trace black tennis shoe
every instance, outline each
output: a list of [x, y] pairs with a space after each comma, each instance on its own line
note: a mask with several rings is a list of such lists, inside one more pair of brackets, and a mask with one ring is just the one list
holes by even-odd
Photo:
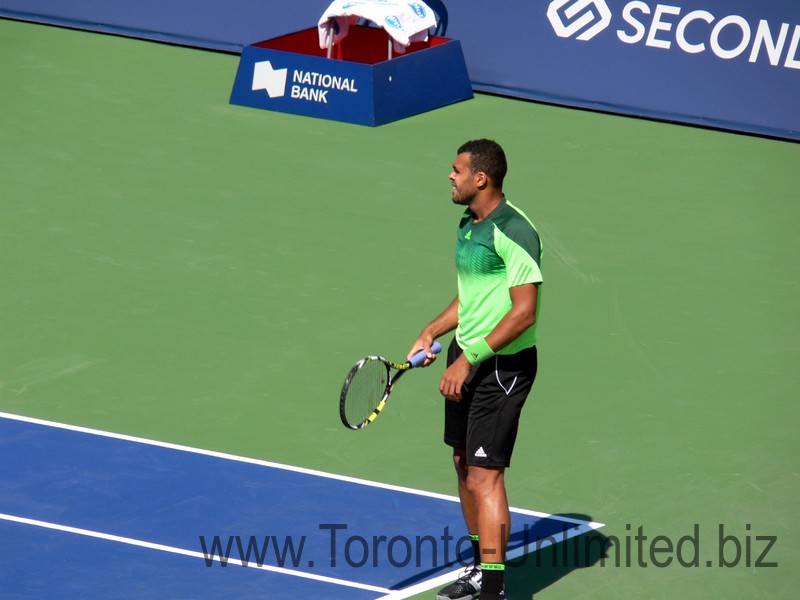
[[472, 600], [477, 599], [480, 593], [482, 573], [479, 565], [470, 565], [464, 569], [456, 581], [444, 587], [437, 593], [436, 600]]

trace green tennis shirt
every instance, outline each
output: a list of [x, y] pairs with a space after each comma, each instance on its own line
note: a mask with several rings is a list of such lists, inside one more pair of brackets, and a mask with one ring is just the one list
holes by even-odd
[[[534, 225], [522, 211], [504, 198], [495, 210], [478, 223], [474, 223], [472, 213], [468, 210], [459, 222], [455, 257], [458, 279], [458, 293], [459, 303], [456, 339], [460, 347], [464, 349], [488, 335], [511, 308], [510, 288], [525, 284], [537, 284], [543, 281], [540, 266], [543, 247]], [[498, 354], [512, 354], [536, 344], [537, 321], [510, 344], [501, 350]]]

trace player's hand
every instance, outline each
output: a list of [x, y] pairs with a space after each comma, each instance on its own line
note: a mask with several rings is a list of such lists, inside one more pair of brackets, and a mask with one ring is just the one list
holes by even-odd
[[469, 376], [472, 370], [472, 366], [462, 354], [445, 371], [441, 380], [439, 388], [441, 393], [446, 399], [454, 401], [460, 401], [462, 397], [462, 391], [463, 385]]
[[415, 341], [407, 355], [406, 359], [408, 360], [418, 352], [421, 350], [425, 351], [427, 358], [419, 367], [426, 367], [436, 360], [437, 355], [432, 352], [431, 347], [434, 341], [432, 337], [423, 335]]

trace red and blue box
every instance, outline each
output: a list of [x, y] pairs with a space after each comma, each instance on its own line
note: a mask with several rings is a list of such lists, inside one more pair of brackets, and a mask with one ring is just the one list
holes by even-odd
[[243, 49], [230, 100], [231, 104], [372, 126], [377, 126], [471, 98], [473, 94], [460, 43], [454, 39], [432, 36], [426, 42], [413, 42], [405, 52], [389, 58], [387, 33], [380, 29], [362, 26], [351, 26], [347, 37], [334, 47], [334, 57], [328, 58], [326, 49], [320, 49], [317, 27], [308, 29], [248, 46]]

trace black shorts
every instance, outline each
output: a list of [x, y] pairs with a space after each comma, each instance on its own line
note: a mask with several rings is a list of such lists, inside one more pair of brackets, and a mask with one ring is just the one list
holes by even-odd
[[[496, 355], [481, 363], [463, 385], [461, 401], [445, 400], [445, 423], [444, 442], [456, 450], [466, 450], [466, 464], [487, 467], [509, 467], [516, 438], [521, 411], [533, 384], [538, 368], [537, 351], [535, 346], [511, 355]], [[448, 366], [463, 352], [454, 339], [448, 350], [447, 362]]]

